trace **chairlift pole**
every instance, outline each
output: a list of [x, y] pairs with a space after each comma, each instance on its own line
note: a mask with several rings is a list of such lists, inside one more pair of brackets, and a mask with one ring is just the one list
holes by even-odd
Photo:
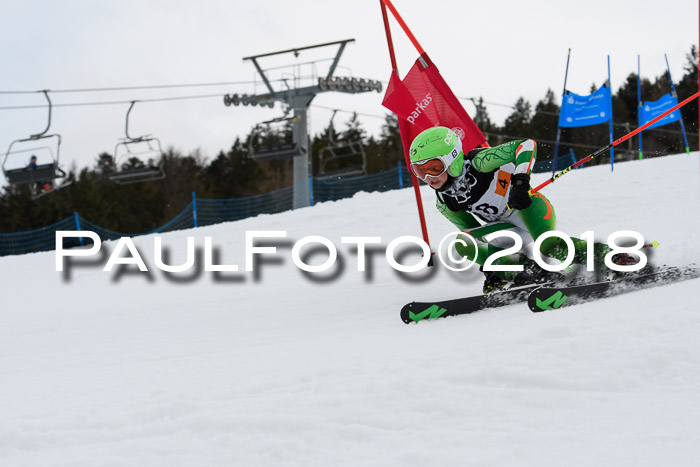
[[[308, 133], [308, 108], [311, 102], [317, 94], [329, 91], [339, 91], [352, 94], [371, 91], [381, 92], [382, 87], [381, 82], [354, 78], [336, 78], [332, 76], [346, 45], [355, 39], [344, 40], [246, 57], [242, 60], [251, 61], [260, 75], [269, 93], [257, 95], [224, 95], [224, 102], [225, 106], [236, 105], [257, 105], [273, 107], [275, 102], [281, 102], [290, 110], [294, 112], [293, 142], [294, 148], [285, 148], [267, 155], [268, 159], [278, 159], [292, 157], [293, 161], [293, 184], [294, 188], [293, 203], [293, 209], [310, 206], [309, 177], [311, 173], [311, 160], [309, 156], [310, 151]], [[298, 87], [295, 80], [294, 88], [275, 90], [267, 74], [267, 70], [263, 69], [259, 62], [260, 58], [289, 53], [293, 53], [295, 57], [300, 56], [298, 52], [333, 45], [339, 45], [327, 76], [319, 77], [317, 85]], [[256, 159], [255, 155], [251, 153], [250, 157]]]
[[45, 135], [48, 131], [51, 125], [52, 109], [52, 103], [50, 99], [48, 94], [48, 90], [41, 91], [45, 96], [48, 102], [48, 122], [46, 128], [41, 133], [35, 134], [30, 136], [30, 139], [38, 139]]
[[132, 109], [137, 101], [131, 101], [130, 106], [128, 110], [126, 115], [125, 132], [126, 138], [129, 140], [133, 140], [135, 139], [130, 136], [129, 135], [129, 116]]
[[293, 100], [293, 110], [295, 113], [295, 121], [293, 135], [293, 141], [300, 149], [300, 155], [293, 157], [293, 180], [294, 184], [293, 195], [293, 204], [294, 208], [306, 207], [310, 205], [310, 190], [308, 181], [311, 171], [309, 155], [308, 132], [307, 133], [308, 117], [308, 106], [313, 98], [308, 99], [298, 98]]
[[334, 132], [333, 121], [338, 111], [338, 109], [333, 109], [333, 112], [330, 120], [328, 129], [329, 135], [329, 140], [331, 143], [335, 143], [335, 139], [333, 134]]

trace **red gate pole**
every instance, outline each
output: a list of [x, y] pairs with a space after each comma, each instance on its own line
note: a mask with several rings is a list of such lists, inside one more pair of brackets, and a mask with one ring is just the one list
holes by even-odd
[[[424, 49], [420, 45], [415, 37], [401, 17], [396, 9], [393, 5], [390, 0], [380, 0], [382, 4], [382, 8], [384, 16], [385, 22], [385, 27], [388, 32], [388, 24], [386, 14], [386, 7], [388, 7], [391, 12], [408, 37], [412, 43], [416, 48], [420, 55], [424, 55], [425, 53]], [[392, 53], [393, 55], [393, 48]]]
[[[382, 12], [389, 50], [392, 66], [392, 70], [398, 77], [398, 68], [395, 55], [386, 8], [388, 4], [394, 16], [422, 55], [424, 53], [418, 44], [415, 38], [398, 14], [393, 6], [388, 0], [380, 0], [380, 4]], [[416, 200], [421, 228], [424, 241], [430, 246], [427, 228], [420, 190], [420, 186], [416, 177], [410, 172]], [[404, 156], [406, 165], [406, 169], [410, 171], [410, 163], [409, 148], [404, 147]], [[433, 265], [432, 254], [428, 264]]]

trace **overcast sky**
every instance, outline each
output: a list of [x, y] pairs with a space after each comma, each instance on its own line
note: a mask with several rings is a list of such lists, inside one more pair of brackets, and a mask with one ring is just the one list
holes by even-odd
[[[0, 91], [48, 90], [241, 81], [251, 83], [234, 86], [86, 93], [50, 93], [54, 104], [135, 100], [165, 97], [218, 94], [212, 98], [136, 104], [131, 115], [130, 135], [153, 134], [165, 145], [188, 152], [199, 148], [204, 155], [213, 159], [219, 150], [229, 148], [236, 136], [247, 134], [254, 123], [282, 115], [280, 104], [273, 109], [223, 106], [222, 94], [265, 92], [250, 82], [256, 79], [255, 68], [242, 57], [345, 39], [356, 39], [345, 51], [336, 74], [388, 81], [390, 64], [378, 0], [337, 1], [281, 0], [240, 1], [122, 0], [0, 0], [3, 26], [0, 30], [0, 55], [3, 61]], [[680, 79], [690, 46], [698, 42], [698, 2], [692, 0], [638, 1], [495, 0], [487, 1], [443, 0], [394, 0], [395, 5], [458, 97], [482, 96], [486, 101], [511, 105], [522, 95], [534, 105], [551, 87], [560, 99], [568, 49], [572, 49], [567, 89], [586, 95], [592, 82], [599, 85], [607, 78], [607, 55], [610, 55], [613, 90], [617, 89], [628, 74], [637, 72], [637, 53], [642, 57], [642, 76], [652, 79], [665, 71], [664, 52], [668, 57], [675, 82]], [[65, 166], [91, 167], [98, 152], [113, 152], [118, 139], [124, 136], [124, 123], [128, 104], [54, 108], [51, 132], [62, 135], [61, 162]], [[316, 97], [311, 108], [311, 134], [317, 134], [328, 124], [332, 108], [358, 112], [369, 133], [377, 133], [386, 110], [380, 106], [383, 92], [360, 95], [325, 93]], [[0, 151], [4, 153], [11, 141], [44, 130], [47, 119], [46, 109], [0, 110]], [[392, 28], [402, 74], [408, 70], [418, 55], [394, 22]], [[320, 52], [285, 56], [283, 61], [260, 62], [263, 67], [295, 64], [334, 56], [335, 48]], [[0, 107], [45, 103], [42, 94], [0, 95]], [[487, 108], [493, 120], [502, 123], [509, 109], [492, 105]], [[323, 75], [329, 62], [320, 62], [315, 71]], [[351, 114], [339, 113], [335, 120], [342, 124]], [[313, 72], [307, 65], [298, 67], [304, 75]], [[465, 109], [473, 115], [473, 106], [465, 100]]]

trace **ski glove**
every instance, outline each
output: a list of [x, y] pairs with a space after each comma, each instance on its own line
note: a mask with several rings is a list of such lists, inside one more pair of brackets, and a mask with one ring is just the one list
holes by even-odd
[[532, 203], [529, 193], [530, 188], [529, 183], [530, 179], [529, 175], [522, 173], [524, 174], [516, 174], [511, 177], [511, 185], [508, 202], [511, 209], [522, 210], [527, 209]]

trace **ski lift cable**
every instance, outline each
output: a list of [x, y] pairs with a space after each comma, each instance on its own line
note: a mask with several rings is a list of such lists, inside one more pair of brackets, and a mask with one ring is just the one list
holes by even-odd
[[[254, 84], [254, 81], [234, 81], [230, 82], [221, 82], [199, 83], [177, 84], [152, 85], [132, 86], [109, 87], [87, 88], [61, 89], [49, 91], [55, 93], [71, 93], [94, 92], [101, 92], [122, 91], [131, 90], [154, 89], [182, 88], [189, 87], [203, 87], [216, 86], [243, 85]], [[0, 94], [30, 94], [42, 91], [17, 90], [19, 91], [0, 91]]]
[[[504, 107], [510, 108], [514, 108], [514, 105], [510, 104], [505, 104], [492, 102], [484, 101], [482, 102], [485, 104]], [[471, 101], [473, 103], [480, 98], [472, 97], [456, 96], [458, 99]]]
[[[158, 102], [182, 100], [187, 100], [211, 98], [221, 98], [223, 94], [208, 94], [206, 95], [200, 95], [180, 96], [157, 98], [143, 99], [139, 99], [138, 102]], [[122, 100], [118, 101], [107, 101], [85, 102], [53, 104], [53, 107], [70, 107], [87, 106], [114, 105], [129, 104], [134, 100]], [[48, 106], [44, 105], [20, 105], [18, 106], [6, 106], [0, 107], [0, 110], [14, 110], [21, 109], [44, 108]]]
[[356, 114], [360, 116], [375, 118], [384, 119], [387, 117], [382, 115], [364, 113], [347, 110], [330, 107], [320, 105], [312, 104], [310, 107], [326, 110], [334, 112], [339, 112], [352, 114]]
[[[156, 98], [150, 98], [138, 99], [138, 102], [158, 102], [182, 100], [187, 100], [213, 98], [221, 98], [223, 94], [206, 94], [204, 95], [197, 95], [179, 96]], [[111, 105], [130, 104], [134, 99], [129, 100], [104, 101], [86, 102], [64, 103], [54, 103], [52, 107], [69, 107], [90, 106]], [[43, 108], [48, 107], [44, 104], [38, 104], [34, 105], [0, 106], [0, 110], [13, 110], [26, 109]], [[378, 118], [384, 118], [377, 115], [357, 113], [361, 115]], [[331, 108], [315, 105], [312, 107], [324, 108], [328, 110], [335, 110]], [[42, 92], [44, 91], [32, 91], [32, 93]], [[340, 111], [353, 113], [354, 112], [342, 110]], [[50, 92], [57, 92], [55, 91], [47, 91]]]

